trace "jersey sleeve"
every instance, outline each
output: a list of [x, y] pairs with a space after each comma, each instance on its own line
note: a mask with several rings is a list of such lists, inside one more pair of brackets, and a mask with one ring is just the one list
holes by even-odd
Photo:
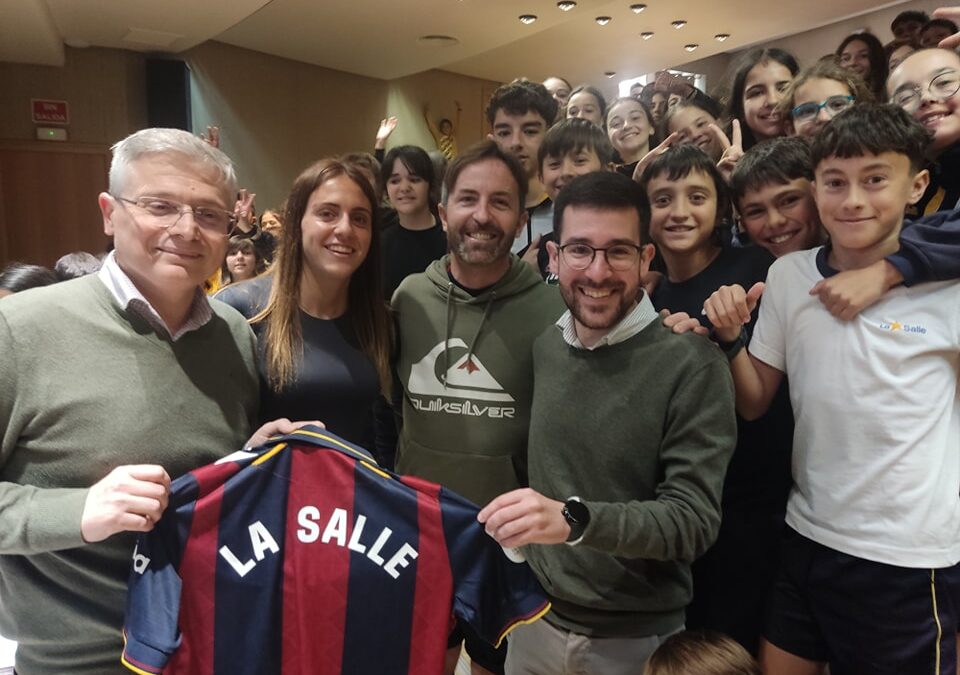
[[180, 634], [178, 624], [182, 582], [178, 570], [185, 544], [194, 503], [192, 494], [194, 482], [189, 474], [174, 482], [170, 503], [164, 515], [151, 532], [140, 535], [134, 549], [128, 587], [126, 613], [123, 632], [124, 648], [121, 659], [124, 666], [136, 673], [145, 674], [159, 674], [180, 645]]
[[928, 215], [912, 222], [905, 223], [900, 236], [900, 251], [886, 258], [902, 275], [906, 286], [925, 281], [950, 280], [960, 278], [960, 208]]
[[509, 560], [498, 543], [486, 534], [476, 518], [478, 511], [477, 507], [465, 499], [442, 488], [439, 494], [443, 524], [454, 588], [453, 611], [456, 616], [470, 624], [479, 636], [491, 644], [499, 646], [503, 639], [514, 627], [537, 620], [549, 611], [550, 605], [540, 585], [529, 566], [524, 562], [516, 563]]

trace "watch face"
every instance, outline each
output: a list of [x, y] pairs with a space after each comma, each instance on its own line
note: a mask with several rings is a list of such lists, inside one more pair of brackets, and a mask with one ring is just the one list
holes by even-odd
[[589, 520], [589, 513], [585, 505], [577, 500], [568, 500], [564, 506], [563, 515], [567, 521], [579, 524], [584, 526]]

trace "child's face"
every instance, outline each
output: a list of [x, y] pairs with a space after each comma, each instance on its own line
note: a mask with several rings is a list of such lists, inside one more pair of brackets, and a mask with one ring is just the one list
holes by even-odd
[[628, 162], [639, 153], [649, 150], [649, 143], [653, 130], [645, 111], [640, 103], [635, 101], [625, 101], [615, 105], [609, 112], [607, 122], [607, 129], [609, 138], [612, 144], [624, 160]]
[[662, 251], [680, 255], [689, 254], [711, 245], [711, 236], [717, 224], [717, 191], [713, 180], [708, 174], [698, 171], [691, 171], [688, 175], [675, 181], [669, 180], [666, 172], [652, 178], [647, 185], [647, 192], [651, 207], [650, 237]]
[[745, 79], [742, 101], [745, 122], [758, 139], [772, 138], [782, 134], [782, 121], [776, 107], [783, 98], [783, 94], [793, 77], [789, 69], [778, 61], [770, 60], [754, 66], [748, 73]]
[[601, 109], [599, 102], [592, 94], [584, 90], [573, 95], [569, 100], [567, 106], [567, 118], [577, 118], [586, 119], [591, 122], [596, 126], [602, 128], [603, 124]]
[[[891, 75], [887, 82], [887, 92], [893, 102], [898, 103], [914, 117], [920, 124], [933, 133], [933, 139], [930, 148], [932, 152], [938, 153], [960, 140], [960, 95], [951, 92], [960, 79], [960, 56], [950, 50], [934, 49], [909, 55]], [[919, 92], [919, 96], [909, 96], [910, 92]]]
[[722, 149], [714, 133], [709, 127], [710, 124], [717, 124], [717, 120], [710, 113], [693, 106], [687, 106], [672, 115], [669, 121], [669, 133], [678, 132], [680, 143], [693, 143], [705, 151], [716, 163], [722, 154]]
[[869, 78], [871, 71], [870, 53], [868, 45], [861, 40], [855, 39], [848, 43], [842, 51], [839, 57], [840, 65], [856, 73], [865, 81]]
[[551, 200], [555, 201], [561, 189], [577, 176], [605, 169], [595, 151], [587, 148], [580, 148], [561, 157], [549, 156], [545, 158], [541, 167], [541, 180], [547, 193]]
[[417, 214], [429, 208], [429, 184], [421, 177], [409, 171], [401, 159], [396, 158], [391, 173], [387, 181], [386, 190], [391, 203], [398, 213], [405, 215]]
[[868, 256], [872, 253], [896, 247], [905, 207], [918, 201], [927, 185], [928, 175], [925, 170], [918, 173], [911, 168], [909, 159], [903, 154], [886, 152], [878, 155], [867, 154], [850, 158], [828, 157], [819, 163], [815, 170], [815, 193], [817, 206], [822, 223], [829, 234], [834, 251]]
[[532, 109], [521, 115], [510, 114], [501, 108], [496, 111], [493, 125], [493, 133], [488, 137], [495, 141], [502, 151], [512, 154], [520, 161], [528, 178], [537, 175], [537, 155], [548, 125], [541, 115]]
[[747, 190], [738, 203], [741, 221], [753, 242], [777, 257], [793, 252], [812, 248], [822, 242], [822, 231], [811, 182], [805, 178], [797, 178], [785, 184], [769, 183], [756, 190]]
[[809, 138], [816, 136], [823, 127], [839, 112], [852, 105], [854, 101], [843, 101], [838, 98], [831, 101], [831, 97], [849, 97], [851, 93], [847, 85], [836, 80], [824, 78], [811, 78], [796, 88], [793, 105], [794, 110], [806, 104], [823, 105], [812, 118], [798, 117], [795, 113], [790, 123], [796, 135]]

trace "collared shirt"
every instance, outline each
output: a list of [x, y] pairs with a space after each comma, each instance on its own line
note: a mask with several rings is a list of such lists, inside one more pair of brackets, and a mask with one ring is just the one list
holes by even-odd
[[200, 328], [212, 319], [213, 312], [205, 295], [197, 288], [186, 322], [176, 333], [172, 333], [161, 317], [116, 261], [115, 251], [111, 251], [104, 261], [97, 275], [117, 301], [125, 310], [133, 312], [145, 320], [156, 330], [165, 334], [174, 342], [187, 333]]
[[643, 294], [636, 306], [615, 326], [596, 343], [590, 347], [583, 345], [576, 333], [574, 318], [568, 309], [555, 324], [561, 330], [564, 341], [574, 348], [592, 350], [604, 346], [608, 346], [623, 342], [637, 334], [653, 321], [659, 317], [647, 294]]

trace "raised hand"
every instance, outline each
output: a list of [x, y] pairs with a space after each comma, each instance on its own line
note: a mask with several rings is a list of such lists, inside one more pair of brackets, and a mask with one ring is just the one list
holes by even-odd
[[717, 164], [719, 170], [723, 176], [725, 181], [729, 183], [734, 169], [737, 163], [742, 157], [744, 153], [742, 145], [742, 134], [739, 120], [734, 119], [732, 123], [731, 136], [729, 140], [726, 135], [718, 125], [714, 124], [709, 125], [710, 131], [714, 134], [723, 150], [723, 152]]
[[387, 141], [398, 125], [398, 119], [395, 115], [381, 120], [375, 138], [375, 149], [384, 149]]
[[239, 196], [235, 204], [234, 212], [238, 219], [238, 228], [244, 232], [249, 232], [253, 229], [252, 216], [254, 207], [255, 193], [250, 193], [246, 188], [239, 190]]
[[116, 468], [89, 490], [81, 517], [81, 536], [86, 543], [99, 542], [114, 534], [127, 531], [140, 532], [150, 531], [162, 515], [168, 503], [170, 484], [170, 477], [161, 465], [124, 465]]
[[717, 337], [724, 342], [731, 342], [738, 336], [743, 325], [751, 321], [751, 314], [756, 307], [764, 290], [764, 282], [757, 282], [747, 292], [739, 285], [723, 286], [713, 293], [704, 303], [704, 313], [713, 326]]
[[[950, 20], [956, 23], [960, 23], [960, 5], [953, 7], [944, 7], [935, 9], [931, 15], [935, 18], [941, 18]], [[939, 43], [938, 48], [954, 49], [960, 46], [960, 31], [944, 39]]]
[[664, 153], [672, 146], [679, 143], [680, 136], [679, 132], [673, 132], [661, 143], [647, 153], [644, 157], [639, 160], [632, 176], [634, 181], [640, 182], [644, 169], [660, 155]]

